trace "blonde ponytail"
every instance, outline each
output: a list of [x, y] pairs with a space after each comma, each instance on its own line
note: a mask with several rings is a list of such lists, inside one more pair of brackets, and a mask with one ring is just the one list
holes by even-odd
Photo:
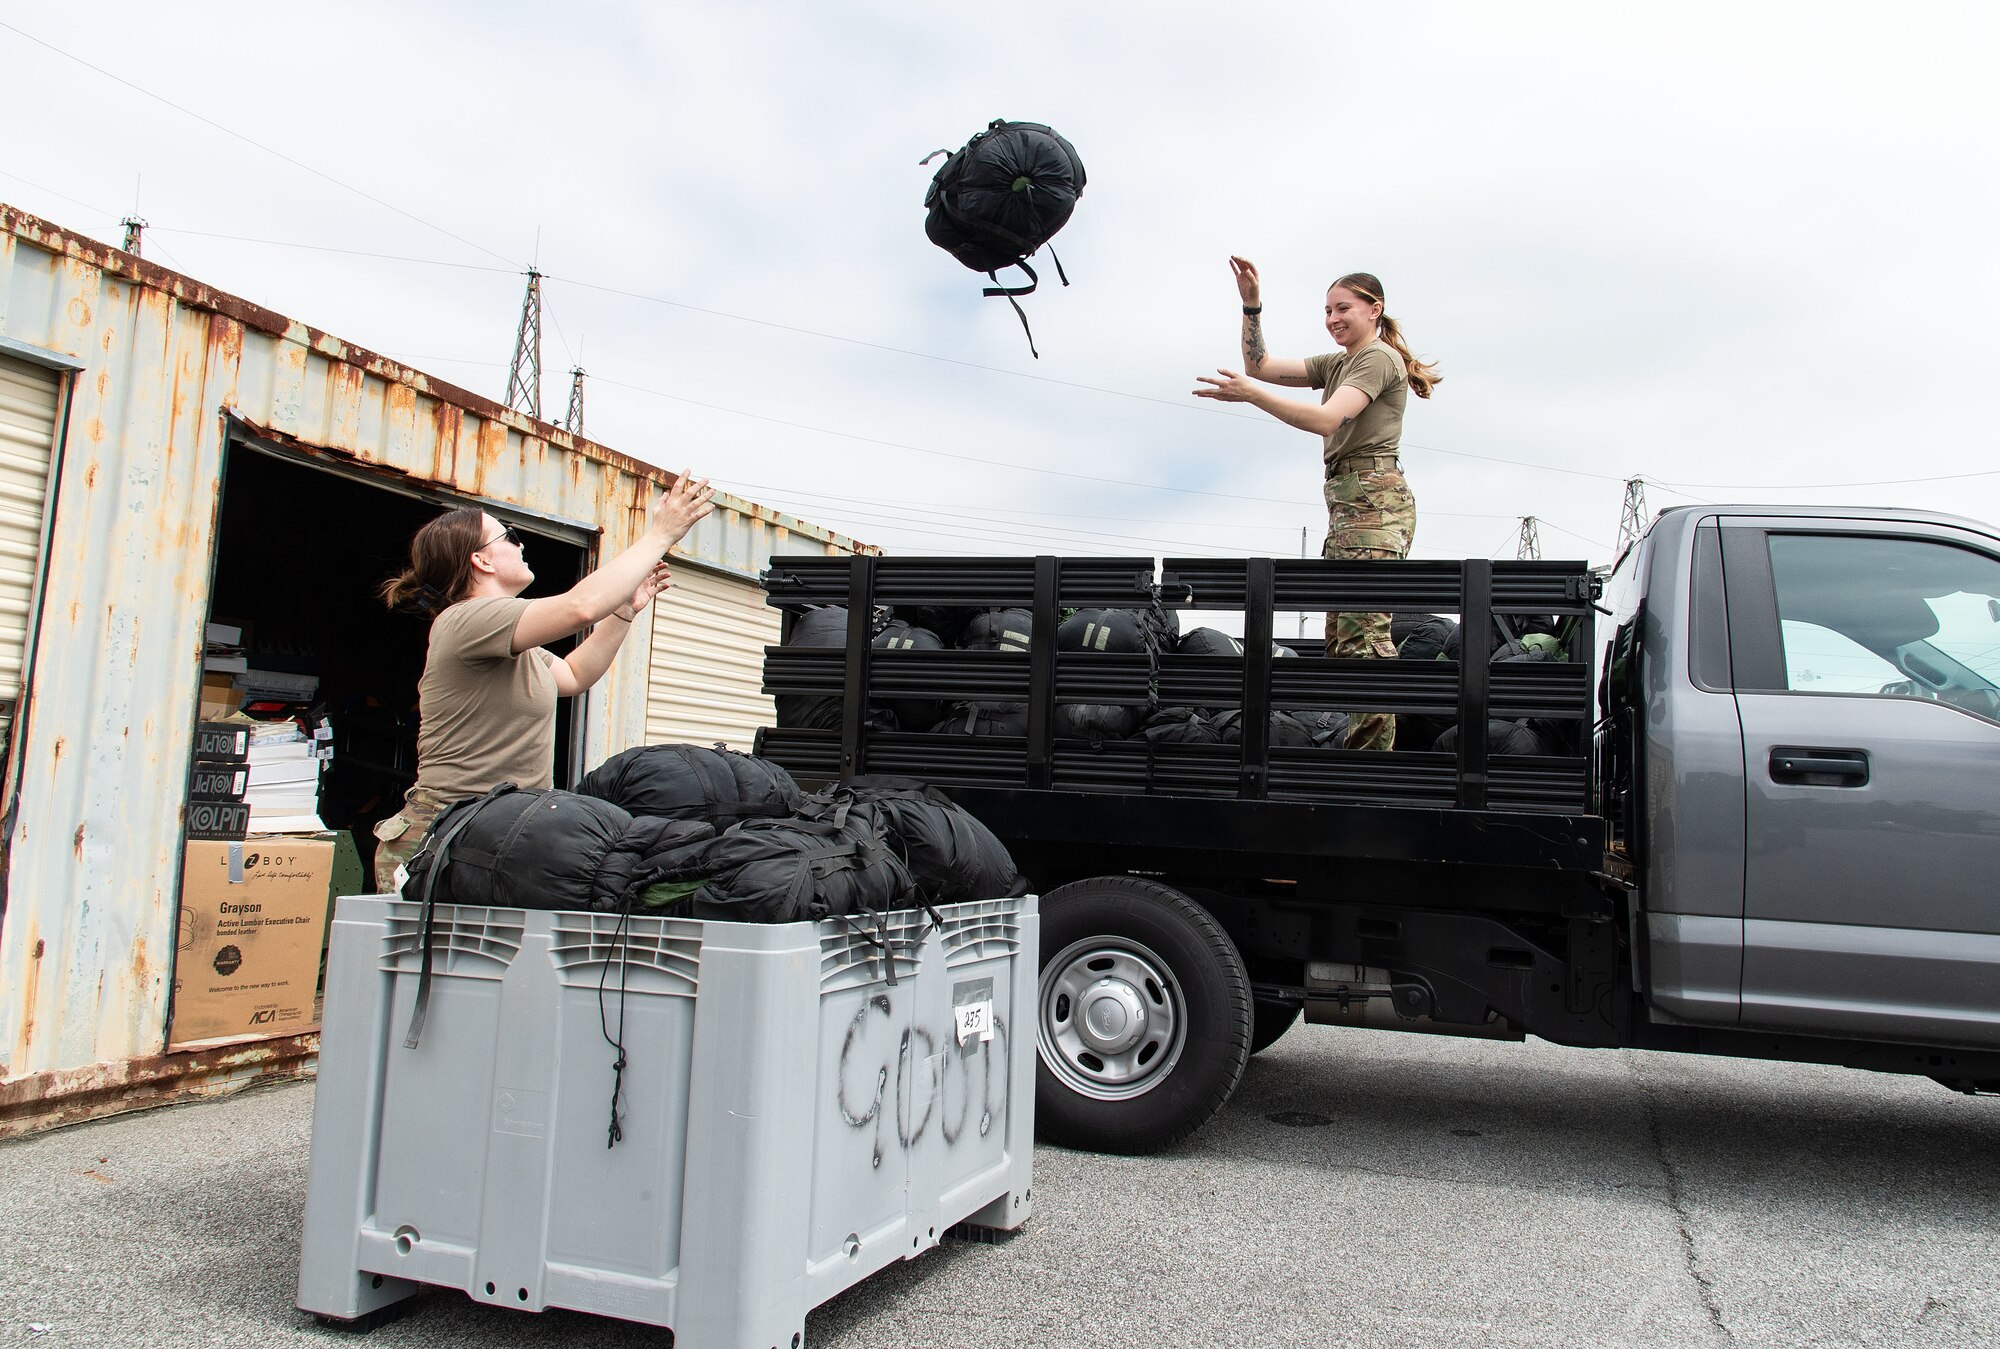
[[[1411, 391], [1419, 397], [1428, 399], [1433, 388], [1443, 380], [1435, 365], [1422, 363], [1410, 350], [1397, 323], [1385, 311], [1378, 320], [1378, 336], [1402, 358]], [[1331, 285], [1351, 291], [1368, 304], [1383, 303], [1383, 286], [1377, 277], [1367, 273], [1351, 273], [1340, 278]]]

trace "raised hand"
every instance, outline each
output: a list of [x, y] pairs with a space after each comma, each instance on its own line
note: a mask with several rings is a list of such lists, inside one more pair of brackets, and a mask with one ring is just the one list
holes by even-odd
[[1247, 306], [1256, 307], [1260, 305], [1260, 278], [1254, 264], [1245, 258], [1232, 255], [1229, 260], [1242, 303]]
[[1212, 387], [1192, 391], [1194, 396], [1222, 401], [1235, 402], [1253, 401], [1256, 391], [1256, 384], [1242, 374], [1218, 367], [1217, 373], [1221, 378], [1209, 376], [1196, 376], [1197, 381]]
[[705, 479], [694, 480], [690, 471], [684, 471], [667, 490], [656, 499], [651, 514], [651, 526], [667, 535], [669, 546], [683, 538], [693, 525], [711, 513], [713, 489]]
[[670, 588], [670, 569], [668, 563], [663, 557], [634, 590], [629, 601], [629, 607], [634, 617], [646, 611], [658, 596]]

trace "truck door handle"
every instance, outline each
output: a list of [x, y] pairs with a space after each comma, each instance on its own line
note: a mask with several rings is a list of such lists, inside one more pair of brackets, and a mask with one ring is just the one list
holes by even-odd
[[1863, 750], [1808, 747], [1773, 747], [1769, 759], [1769, 776], [1775, 782], [1825, 786], [1862, 786], [1869, 781], [1869, 764], [1867, 752]]

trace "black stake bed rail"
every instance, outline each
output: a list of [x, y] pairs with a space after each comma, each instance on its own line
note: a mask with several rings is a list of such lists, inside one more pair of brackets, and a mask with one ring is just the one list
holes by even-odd
[[[1302, 855], [1417, 857], [1596, 870], [1605, 834], [1594, 807], [1588, 750], [1593, 700], [1595, 579], [1580, 562], [1352, 562], [1280, 559], [1165, 559], [1156, 575], [1152, 558], [775, 556], [764, 578], [769, 602], [788, 614], [830, 604], [848, 609], [845, 648], [767, 647], [764, 693], [842, 699], [840, 729], [771, 728], [759, 734], [758, 750], [809, 783], [877, 773], [916, 777], [950, 789], [1005, 840], [1068, 841], [1295, 852]], [[1462, 622], [1462, 660], [1330, 659], [1316, 653], [1274, 660], [1273, 615], [1283, 610], [1456, 614]], [[1056, 652], [1055, 633], [1064, 608], [1147, 609], [1158, 606], [1187, 614], [1209, 609], [1244, 612], [1242, 657]], [[1271, 708], [1384, 712], [1457, 721], [1457, 752], [1273, 747], [1268, 743]], [[1057, 703], [1242, 708], [1240, 746], [1056, 739], [1052, 733]], [[874, 649], [875, 609], [915, 605], [1028, 609], [1034, 618], [1029, 652]], [[882, 729], [870, 723], [869, 704], [906, 698], [1026, 704], [1026, 736], [982, 736]], [[1498, 616], [1551, 616], [1568, 625], [1571, 660], [1490, 662]], [[1576, 754], [1531, 757], [1490, 754], [1488, 720], [1546, 719], [1575, 726]]]

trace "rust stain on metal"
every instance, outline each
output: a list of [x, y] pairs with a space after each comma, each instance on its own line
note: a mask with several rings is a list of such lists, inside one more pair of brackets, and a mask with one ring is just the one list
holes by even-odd
[[315, 1070], [320, 1035], [314, 1032], [61, 1070], [0, 1081], [0, 1138], [15, 1137], [82, 1121], [263, 1082], [306, 1077]]
[[80, 295], [72, 298], [67, 307], [67, 313], [70, 321], [79, 328], [89, 327], [92, 317], [92, 311], [86, 299]]
[[52, 760], [58, 764], [66, 748], [66, 741], [64, 737], [58, 736], [54, 742]]
[[84, 476], [84, 483], [86, 490], [94, 489], [99, 469], [99, 465], [95, 460], [86, 465]]
[[73, 837], [73, 850], [80, 863], [83, 853], [83, 847], [86, 831], [86, 824], [78, 824]]

